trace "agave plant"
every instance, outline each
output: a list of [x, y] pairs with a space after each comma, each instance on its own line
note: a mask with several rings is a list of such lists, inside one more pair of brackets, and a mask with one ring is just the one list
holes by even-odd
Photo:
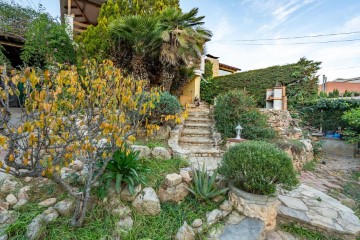
[[193, 168], [193, 182], [189, 190], [195, 197], [197, 200], [202, 201], [207, 201], [207, 200], [217, 196], [225, 193], [228, 189], [229, 188], [220, 189], [219, 190], [215, 184], [215, 183], [218, 171], [217, 172], [217, 168], [210, 177], [205, 166], [205, 164], [203, 164], [201, 171], [200, 169], [200, 165], [198, 168], [199, 170]]
[[110, 187], [112, 182], [115, 182], [115, 189], [117, 193], [120, 193], [122, 186], [126, 184], [131, 194], [134, 194], [134, 188], [139, 184], [146, 184], [146, 179], [144, 174], [150, 170], [142, 164], [139, 160], [139, 151], [133, 151], [125, 145], [123, 147], [114, 152], [113, 158], [108, 164], [105, 172], [102, 176], [100, 180], [99, 197], [104, 198], [107, 192]]

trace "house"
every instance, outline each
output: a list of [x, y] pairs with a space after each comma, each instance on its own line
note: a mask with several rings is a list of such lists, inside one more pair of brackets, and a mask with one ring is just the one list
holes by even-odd
[[219, 59], [220, 58], [207, 53], [206, 57], [206, 61], [210, 61], [212, 63], [213, 67], [213, 76], [215, 77], [219, 76], [223, 76], [239, 72], [241, 69], [222, 63], [220, 63]]
[[328, 93], [326, 94], [333, 92], [336, 88], [339, 92], [340, 96], [341, 96], [346, 92], [344, 91], [351, 92], [359, 92], [360, 94], [360, 77], [355, 77], [357, 78], [348, 78], [350, 79], [339, 78], [333, 81], [329, 81], [329, 82], [324, 81], [324, 83], [320, 85], [319, 86], [318, 90], [324, 92]]
[[[97, 20], [100, 10], [102, 4], [106, 2], [106, 0], [60, 0], [60, 6], [62, 19], [66, 22], [69, 27], [68, 30], [71, 35], [74, 34], [80, 33], [87, 29], [88, 26], [97, 24]], [[188, 103], [193, 103], [196, 98], [200, 99], [200, 87], [201, 77], [204, 72], [205, 65], [205, 61], [211, 61], [213, 64], [213, 76], [220, 76], [235, 73], [241, 70], [241, 69], [224, 64], [219, 62], [219, 58], [208, 54], [207, 56], [203, 56], [199, 69], [195, 70], [195, 76], [184, 88], [180, 97], [180, 102], [184, 105]]]

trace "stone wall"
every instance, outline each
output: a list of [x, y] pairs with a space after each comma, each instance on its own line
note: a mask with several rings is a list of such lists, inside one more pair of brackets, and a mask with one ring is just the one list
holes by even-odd
[[299, 127], [298, 124], [291, 116], [289, 112], [290, 111], [284, 110], [264, 109], [260, 109], [260, 111], [268, 116], [268, 122], [275, 131], [279, 134], [281, 138], [286, 139], [301, 139], [303, 134], [302, 135], [302, 131]]
[[304, 139], [303, 132], [299, 127], [297, 121], [295, 121], [287, 110], [261, 109], [260, 111], [268, 116], [268, 122], [273, 129], [278, 133], [281, 140], [278, 145], [289, 155], [293, 162], [294, 167], [298, 172], [302, 169], [305, 163], [314, 160], [313, 147], [310, 139]]

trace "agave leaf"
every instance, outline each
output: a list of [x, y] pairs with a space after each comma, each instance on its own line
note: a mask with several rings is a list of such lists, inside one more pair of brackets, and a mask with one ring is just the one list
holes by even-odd
[[120, 173], [116, 174], [116, 181], [115, 188], [117, 193], [120, 193], [121, 189], [122, 174], [118, 174]]

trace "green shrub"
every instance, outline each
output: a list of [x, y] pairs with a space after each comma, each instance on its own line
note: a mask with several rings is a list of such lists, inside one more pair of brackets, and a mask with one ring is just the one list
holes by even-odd
[[134, 194], [134, 188], [139, 184], [146, 184], [146, 179], [144, 174], [150, 170], [144, 166], [139, 159], [139, 151], [134, 152], [125, 145], [120, 149], [114, 152], [113, 158], [106, 167], [105, 173], [101, 176], [99, 192], [98, 193], [100, 198], [104, 198], [111, 185], [111, 183], [115, 182], [115, 188], [117, 193], [121, 192], [122, 185], [126, 184], [131, 194]]
[[205, 166], [205, 164], [204, 163], [201, 170], [199, 165], [199, 170], [196, 170], [194, 167], [192, 171], [194, 175], [192, 184], [189, 190], [195, 197], [197, 200], [202, 201], [206, 201], [212, 198], [225, 193], [228, 189], [226, 188], [220, 190], [218, 189], [217, 188], [215, 183], [217, 175], [217, 170], [215, 170], [211, 176], [209, 175]]
[[254, 70], [232, 74], [224, 76], [216, 77], [209, 81], [201, 81], [201, 88], [202, 100], [212, 103], [215, 97], [222, 93], [223, 93], [236, 89], [246, 89], [254, 98], [258, 106], [265, 106], [266, 89], [272, 88], [278, 84], [286, 86], [286, 94], [288, 97], [288, 107], [291, 108], [301, 105], [305, 100], [314, 99], [317, 97], [318, 91], [318, 77], [316, 73], [320, 66], [320, 62], [316, 62], [302, 58], [297, 63], [280, 66], [275, 66], [267, 68]]
[[298, 183], [297, 177], [291, 160], [286, 153], [281, 150], [274, 145], [265, 142], [257, 141], [247, 141], [231, 147], [224, 155], [220, 167], [220, 173], [233, 182], [235, 186], [247, 192], [256, 194], [267, 195], [271, 195], [275, 193], [277, 184], [286, 189], [290, 189]]
[[160, 101], [155, 104], [155, 108], [154, 111], [157, 116], [166, 115], [174, 115], [180, 112], [181, 108], [181, 106], [178, 99], [174, 96], [167, 92], [163, 92], [160, 97]]
[[299, 110], [300, 114], [304, 124], [310, 126], [320, 128], [321, 125], [324, 131], [336, 131], [339, 127], [344, 128], [348, 127], [348, 123], [343, 119], [342, 120], [342, 115], [347, 111], [356, 108], [360, 107], [360, 100], [356, 99], [339, 99], [323, 98], [318, 100], [314, 101], [307, 102], [304, 107]]
[[359, 143], [360, 141], [360, 108], [355, 108], [357, 109], [352, 109], [344, 113], [344, 114], [342, 117], [342, 119], [346, 122], [348, 126], [345, 130], [345, 137], [348, 142], [355, 143]]
[[304, 143], [298, 140], [278, 140], [275, 142], [275, 146], [276, 145], [281, 149], [287, 148], [291, 148], [292, 150], [298, 154], [301, 154], [302, 151], [304, 151], [305, 147]]
[[239, 123], [244, 128], [241, 135], [243, 138], [255, 140], [271, 139], [275, 137], [276, 135], [275, 131], [268, 125], [267, 116], [261, 113], [256, 107], [256, 101], [244, 91], [239, 90], [235, 90], [221, 95], [217, 98], [214, 112], [217, 130], [221, 133], [223, 138], [228, 138], [235, 137], [235, 128]]
[[21, 59], [28, 65], [42, 68], [59, 63], [63, 64], [65, 63], [70, 64], [74, 64], [76, 60], [76, 56], [73, 44], [67, 33], [66, 34], [65, 26], [58, 23], [47, 14], [40, 14], [37, 18], [30, 23], [26, 33], [24, 47], [22, 48]]

